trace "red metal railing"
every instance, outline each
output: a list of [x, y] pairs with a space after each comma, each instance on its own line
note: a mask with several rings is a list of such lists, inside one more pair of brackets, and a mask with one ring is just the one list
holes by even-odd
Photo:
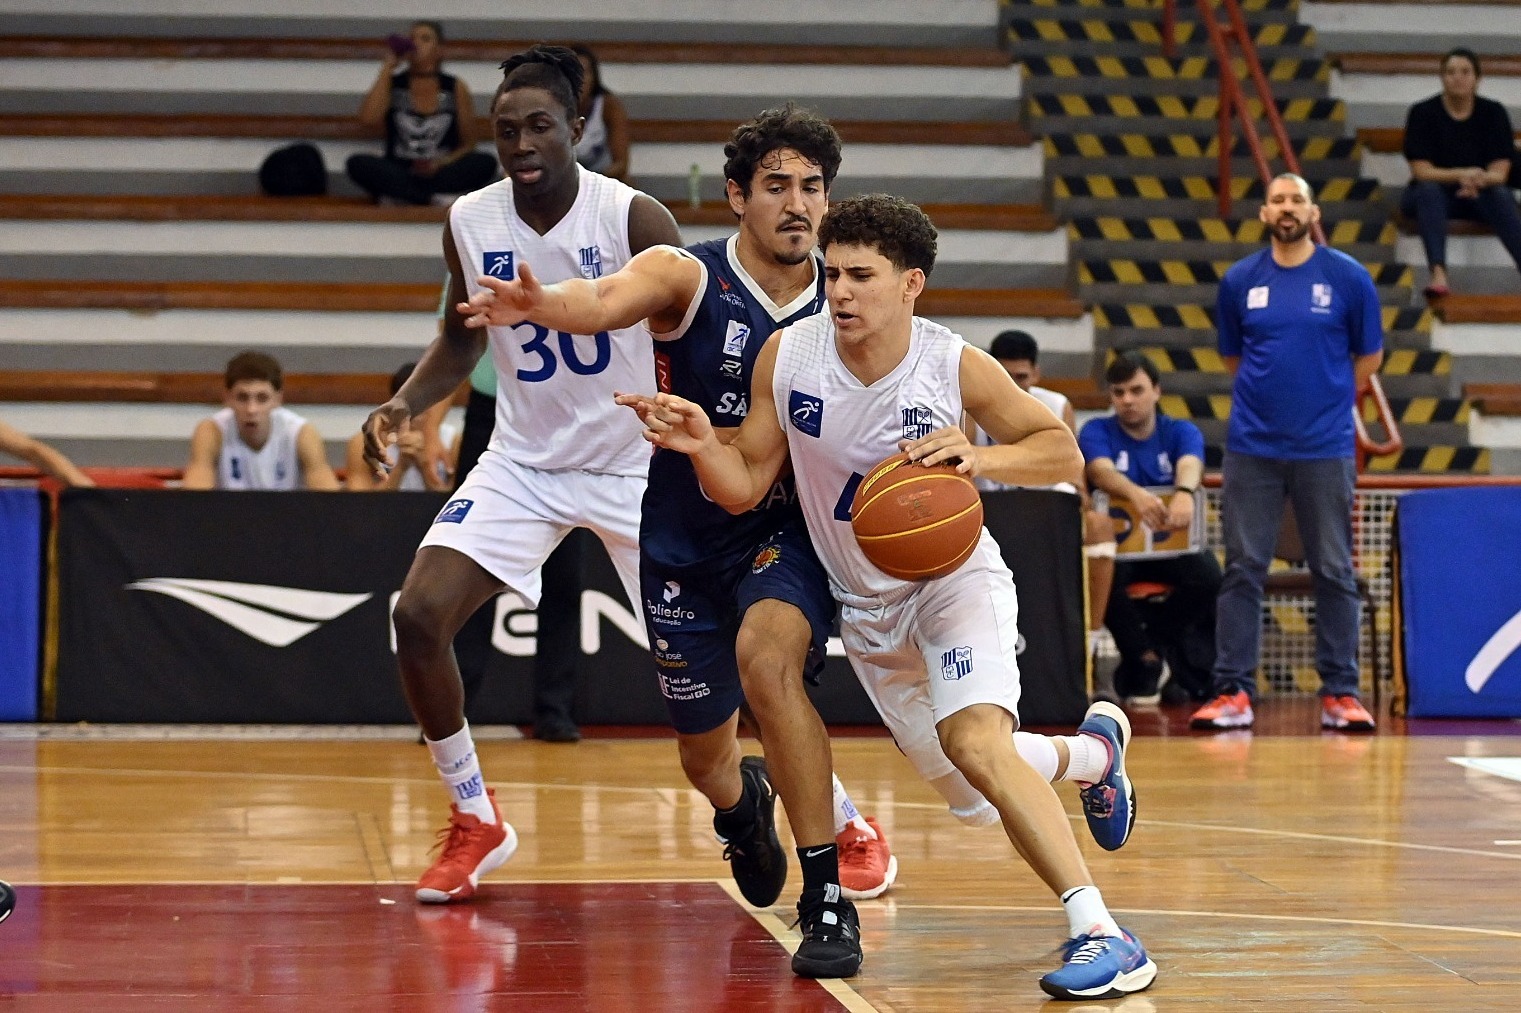
[[[1230, 43], [1234, 42], [1270, 128], [1286, 170], [1302, 177], [1300, 164], [1279, 111], [1238, 0], [1219, 0], [1229, 24], [1222, 24], [1215, 8], [1215, 0], [1195, 0], [1216, 60], [1219, 85], [1217, 117], [1218, 209], [1221, 219], [1231, 218], [1232, 198], [1234, 133], [1231, 127], [1232, 119], [1237, 119], [1264, 189], [1274, 176], [1240, 82], [1237, 78]], [[1400, 453], [1404, 444], [1395, 417], [1376, 374], [1366, 390], [1359, 393], [1353, 408], [1358, 450], [1358, 468], [1362, 470], [1368, 458]], [[1171, 59], [1177, 56], [1176, 31], [1176, 0], [1163, 0], [1161, 35], [1164, 55]], [[1370, 436], [1362, 417], [1363, 406], [1371, 402], [1387, 437], [1378, 442]], [[1326, 238], [1319, 221], [1311, 229], [1316, 243], [1326, 245]]]

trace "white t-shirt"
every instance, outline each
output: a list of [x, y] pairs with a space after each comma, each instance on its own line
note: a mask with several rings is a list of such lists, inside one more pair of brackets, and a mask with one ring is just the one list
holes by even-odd
[[270, 435], [263, 447], [256, 452], [242, 440], [233, 409], [224, 407], [212, 417], [221, 432], [221, 448], [218, 460], [216, 488], [220, 489], [241, 490], [294, 490], [301, 486], [301, 472], [296, 440], [307, 420], [285, 406], [272, 410]]
[[[593, 336], [570, 335], [527, 322], [510, 328], [488, 327], [490, 351], [498, 376], [495, 429], [490, 446], [523, 466], [550, 471], [574, 470], [641, 477], [647, 474], [650, 451], [635, 413], [613, 404], [614, 391], [644, 392], [655, 388], [653, 348], [647, 327], [639, 325]], [[518, 216], [513, 204], [511, 179], [505, 179], [457, 199], [451, 209], [451, 226], [469, 293], [482, 290], [476, 278], [482, 274], [512, 279], [519, 263], [529, 262], [536, 277], [545, 284], [581, 277], [591, 279], [618, 271], [630, 258], [628, 212], [637, 190], [579, 167], [579, 191], [573, 207], [542, 237]]]
[[[849, 520], [849, 504], [861, 477], [875, 464], [897, 452], [899, 440], [918, 438], [944, 426], [960, 425], [963, 413], [959, 363], [966, 342], [958, 335], [930, 320], [914, 317], [908, 353], [894, 369], [869, 387], [861, 384], [838, 358], [832, 317], [825, 313], [806, 318], [782, 331], [772, 389], [780, 422], [786, 435], [801, 504], [814, 545], [828, 573], [837, 600], [864, 608], [904, 598], [916, 585], [887, 575], [867, 560], [857, 544]], [[995, 545], [986, 531], [964, 568], [1002, 568]]]
[[[1060, 420], [1065, 424], [1065, 412], [1070, 406], [1070, 401], [1063, 393], [1032, 385], [1027, 392], [1041, 402]], [[1019, 487], [979, 477], [974, 480], [979, 489], [985, 491], [995, 491]], [[991, 436], [979, 427], [974, 441], [974, 445], [989, 446], [996, 444]], [[1072, 484], [1063, 482], [1053, 486], [1031, 487], [1035, 488], [1049, 488], [1061, 491], [1074, 492]]]

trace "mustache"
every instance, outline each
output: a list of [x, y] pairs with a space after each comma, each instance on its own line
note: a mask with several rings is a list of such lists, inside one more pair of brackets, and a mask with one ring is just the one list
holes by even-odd
[[790, 216], [778, 225], [778, 232], [795, 224], [801, 224], [810, 228], [812, 227], [810, 220], [805, 216]]

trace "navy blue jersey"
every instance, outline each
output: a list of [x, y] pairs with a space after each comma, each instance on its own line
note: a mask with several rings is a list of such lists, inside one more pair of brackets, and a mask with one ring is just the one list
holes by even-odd
[[[815, 258], [816, 284], [784, 307], [777, 307], [738, 263], [736, 237], [696, 244], [686, 249], [705, 267], [705, 277], [686, 322], [669, 336], [656, 335], [655, 348], [659, 388], [701, 405], [716, 428], [738, 427], [748, 413], [754, 364], [761, 347], [773, 332], [799, 319], [820, 312], [825, 305], [823, 267]], [[687, 566], [754, 552], [754, 547], [800, 514], [791, 473], [776, 483], [759, 505], [742, 516], [733, 515], [704, 496], [689, 458], [683, 453], [657, 448], [651, 461], [641, 523], [641, 551], [652, 560], [668, 566]]]

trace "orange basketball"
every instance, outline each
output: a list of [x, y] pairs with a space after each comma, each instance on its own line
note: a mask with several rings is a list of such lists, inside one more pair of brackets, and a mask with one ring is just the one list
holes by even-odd
[[889, 575], [903, 580], [924, 580], [953, 572], [970, 556], [982, 532], [983, 510], [979, 493], [973, 481], [948, 464], [925, 466], [909, 462], [906, 454], [899, 453], [873, 466], [858, 486], [851, 505], [851, 524], [858, 543], [869, 561]]

